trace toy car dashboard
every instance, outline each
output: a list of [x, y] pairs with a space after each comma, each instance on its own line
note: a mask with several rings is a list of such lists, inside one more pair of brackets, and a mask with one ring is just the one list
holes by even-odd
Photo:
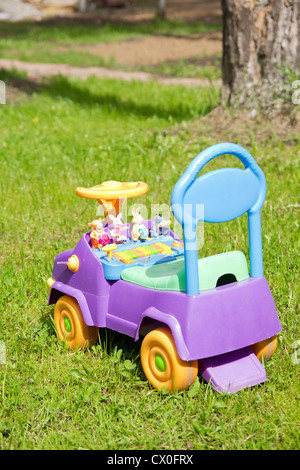
[[[115, 249], [109, 258], [106, 252], [101, 249], [97, 249], [91, 248], [97, 258], [101, 261], [104, 271], [104, 277], [109, 280], [113, 280], [120, 279], [122, 271], [126, 268], [140, 266], [147, 267], [177, 259], [184, 255], [184, 247], [182, 241], [177, 238], [174, 233], [170, 229], [170, 234], [144, 240], [132, 241], [130, 238], [114, 246]], [[128, 231], [131, 225], [128, 224]]]

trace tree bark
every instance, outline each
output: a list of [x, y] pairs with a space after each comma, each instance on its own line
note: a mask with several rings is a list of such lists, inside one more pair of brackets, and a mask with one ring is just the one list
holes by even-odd
[[[96, 9], [97, 7], [97, 0], [78, 0], [78, 2], [76, 6], [77, 11], [84, 13], [92, 11]], [[102, 6], [106, 6], [106, 2], [104, 1], [103, 0], [104, 5]]]
[[288, 82], [292, 72], [296, 72], [300, 67], [300, 0], [222, 0], [223, 18], [223, 95], [226, 101], [232, 104], [237, 103], [242, 105], [257, 102], [264, 107], [269, 106], [276, 99], [280, 101], [280, 97], [284, 97], [288, 92], [287, 87], [292, 87]]
[[166, 0], [158, 0], [157, 9], [157, 14], [158, 18], [163, 19], [165, 18], [166, 14]]
[[86, 12], [88, 9], [88, 1], [86, 0], [79, 0], [77, 5], [78, 11], [82, 12]]

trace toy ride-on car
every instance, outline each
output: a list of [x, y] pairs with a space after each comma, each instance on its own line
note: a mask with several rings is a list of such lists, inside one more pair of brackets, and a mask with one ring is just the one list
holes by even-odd
[[[76, 188], [79, 196], [98, 200], [105, 208], [105, 220], [95, 220], [89, 224], [94, 229], [84, 234], [75, 247], [56, 255], [52, 276], [47, 282], [49, 293], [48, 304], [55, 304], [54, 316], [58, 337], [73, 349], [97, 342], [99, 328], [108, 328], [127, 335], [135, 340], [144, 337], [141, 344], [141, 362], [145, 375], [155, 389], [166, 387], [169, 391], [182, 390], [191, 385], [199, 374], [219, 392], [230, 393], [264, 382], [266, 378], [264, 363], [274, 352], [277, 344], [277, 335], [281, 328], [271, 293], [263, 272], [262, 242], [260, 213], [266, 195], [266, 184], [263, 172], [248, 151], [238, 145], [225, 143], [212, 146], [200, 153], [190, 164], [173, 189], [171, 200], [171, 208], [183, 231], [183, 240], [179, 239], [164, 220], [143, 220], [138, 209], [134, 211], [132, 223], [123, 223], [121, 214], [122, 204], [126, 198], [138, 196], [147, 193], [148, 185], [142, 182], [122, 183], [111, 181], [89, 188]], [[236, 218], [247, 212], [248, 216], [250, 271], [245, 255], [239, 251], [225, 252], [198, 260], [196, 226], [200, 222], [222, 223]], [[243, 163], [244, 169], [225, 168], [198, 175], [202, 168], [214, 158], [225, 154], [236, 156]]]

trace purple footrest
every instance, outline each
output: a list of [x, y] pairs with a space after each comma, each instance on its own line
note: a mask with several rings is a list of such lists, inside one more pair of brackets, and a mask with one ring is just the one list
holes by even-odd
[[218, 391], [222, 393], [234, 393], [244, 388], [253, 386], [263, 382], [266, 380], [266, 373], [263, 365], [249, 347], [246, 347], [238, 350], [217, 356], [199, 360], [199, 371], [205, 381], [209, 383]]

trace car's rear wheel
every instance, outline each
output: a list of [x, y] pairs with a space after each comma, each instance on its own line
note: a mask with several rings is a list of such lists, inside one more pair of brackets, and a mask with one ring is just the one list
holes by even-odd
[[188, 362], [181, 359], [178, 354], [174, 339], [170, 330], [166, 327], [162, 327], [151, 331], [146, 335], [142, 343], [141, 350], [141, 361], [144, 372], [147, 378], [153, 387], [160, 390], [164, 387], [170, 391], [180, 391], [191, 385], [196, 379], [198, 372], [198, 361], [194, 361]]
[[98, 328], [93, 326], [87, 326], [84, 321], [81, 310], [77, 301], [72, 296], [64, 295], [56, 303], [54, 311], [54, 320], [57, 330], [57, 334], [60, 340], [65, 342], [70, 349], [82, 348], [96, 343], [98, 338]]
[[274, 336], [260, 342], [254, 344], [250, 346], [250, 347], [254, 353], [258, 358], [260, 361], [265, 360], [265, 361], [271, 358], [275, 351], [277, 346], [277, 335]]

